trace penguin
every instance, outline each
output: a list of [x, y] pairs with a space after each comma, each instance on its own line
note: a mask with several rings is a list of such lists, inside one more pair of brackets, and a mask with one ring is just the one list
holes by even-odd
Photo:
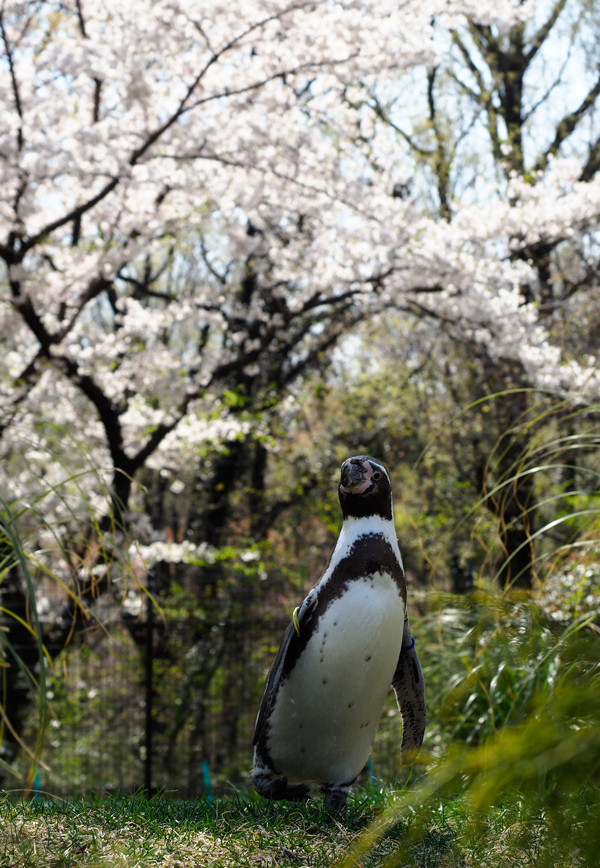
[[394, 527], [391, 482], [384, 465], [372, 457], [362, 455], [348, 458], [342, 465], [338, 490], [343, 517], [342, 528], [324, 574], [294, 613], [267, 678], [255, 725], [253, 787], [261, 796], [271, 799], [306, 800], [315, 784], [324, 793], [326, 805], [336, 811], [345, 811], [349, 789], [369, 759], [387, 693], [392, 685], [404, 724], [401, 753], [404, 764], [414, 763], [422, 742], [426, 726], [425, 685], [407, 614], [407, 596], [402, 559]]

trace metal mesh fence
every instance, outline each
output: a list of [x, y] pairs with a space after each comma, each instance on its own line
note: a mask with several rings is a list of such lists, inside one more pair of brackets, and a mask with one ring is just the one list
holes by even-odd
[[[95, 626], [59, 655], [47, 673], [49, 716], [38, 766], [36, 787], [54, 796], [69, 797], [95, 792], [130, 792], [142, 788], [183, 797], [215, 794], [232, 786], [248, 786], [252, 760], [252, 733], [265, 666], [260, 654], [261, 642], [248, 624], [225, 623], [218, 633], [210, 630], [204, 639], [198, 639], [197, 624], [185, 619], [167, 626], [156, 617], [139, 622], [134, 630], [120, 623], [107, 630]], [[22, 754], [14, 767], [19, 777], [26, 778], [29, 757]], [[37, 721], [32, 718], [24, 737], [28, 744], [34, 743]]]
[[[105, 792], [159, 791], [174, 798], [210, 796], [250, 786], [253, 728], [266, 673], [286, 624], [270, 617], [230, 617], [203, 630], [194, 617], [182, 617], [167, 623], [149, 609], [131, 623], [120, 614], [108, 628], [91, 627], [58, 656], [47, 673], [49, 717], [39, 761], [36, 788], [49, 795], [67, 798]], [[399, 773], [400, 728], [397, 711], [392, 696], [383, 713], [372, 765], [379, 778], [391, 780]], [[18, 775], [24, 782], [31, 761], [23, 754], [14, 765]], [[25, 741], [34, 744], [36, 721], [32, 719]]]

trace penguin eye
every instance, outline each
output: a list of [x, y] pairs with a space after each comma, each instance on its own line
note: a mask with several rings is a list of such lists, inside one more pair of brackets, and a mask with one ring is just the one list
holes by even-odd
[[372, 478], [373, 480], [377, 480], [381, 478], [381, 473], [376, 471], [376, 472], [373, 473]]

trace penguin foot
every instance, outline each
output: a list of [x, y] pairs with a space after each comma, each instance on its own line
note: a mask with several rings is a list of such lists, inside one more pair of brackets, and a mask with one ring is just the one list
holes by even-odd
[[341, 815], [345, 815], [347, 812], [348, 787], [323, 787], [322, 791], [323, 791], [325, 798], [325, 806], [334, 814]]
[[310, 790], [308, 786], [301, 784], [297, 784], [289, 785], [286, 776], [273, 777], [265, 773], [258, 773], [253, 776], [253, 785], [256, 792], [263, 797], [273, 800], [304, 801], [308, 799]]

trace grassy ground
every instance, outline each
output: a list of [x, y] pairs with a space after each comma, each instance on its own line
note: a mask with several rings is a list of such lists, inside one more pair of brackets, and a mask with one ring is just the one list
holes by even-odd
[[[279, 866], [320, 868], [326, 866], [400, 868], [460, 868], [536, 864], [536, 830], [525, 826], [517, 808], [498, 809], [479, 834], [465, 834], [464, 814], [458, 802], [440, 803], [421, 826], [418, 817], [390, 820], [390, 796], [357, 794], [352, 797], [348, 816], [341, 820], [326, 814], [319, 799], [301, 806], [287, 803], [272, 804], [239, 795], [209, 803], [202, 801], [174, 801], [136, 797], [99, 799], [89, 802], [17, 802], [6, 797], [0, 800], [0, 867], [5, 868], [93, 868], [168, 866], [172, 868], [233, 868]], [[411, 827], [420, 826], [418, 835], [411, 834]]]
[[400, 858], [399, 865], [452, 866], [465, 863], [456, 861], [448, 851], [453, 835], [446, 819], [441, 813], [436, 828], [431, 828], [427, 839], [402, 851], [403, 823], [391, 824], [384, 837], [367, 856], [354, 858], [353, 851], [361, 835], [383, 808], [383, 798], [372, 795], [354, 797], [347, 817], [342, 820], [336, 819], [324, 811], [319, 799], [302, 806], [285, 803], [272, 804], [236, 796], [210, 803], [202, 801], [173, 802], [140, 797], [100, 799], [92, 802], [54, 802], [20, 803], [5, 798], [0, 803], [0, 867], [9, 868], [75, 866], [82, 868], [97, 866], [126, 866], [130, 868], [161, 866], [172, 868], [267, 866], [329, 866], [339, 864], [380, 866], [395, 854]]

